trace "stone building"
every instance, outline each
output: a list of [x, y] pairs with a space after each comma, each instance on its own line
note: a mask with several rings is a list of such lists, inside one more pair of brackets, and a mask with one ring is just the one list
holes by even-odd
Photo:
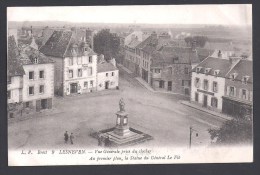
[[191, 73], [192, 65], [199, 63], [199, 59], [196, 53], [196, 49], [185, 47], [179, 47], [163, 46], [160, 50], [153, 53], [151, 61], [151, 84], [154, 89], [160, 91], [168, 91], [172, 92], [186, 95], [190, 95], [191, 77]]
[[112, 59], [111, 62], [106, 62], [103, 58], [102, 61], [101, 59], [97, 65], [97, 89], [98, 91], [108, 89], [114, 89], [118, 87], [119, 71], [116, 65], [115, 59]]
[[89, 46], [85, 41], [87, 39], [82, 36], [77, 36], [77, 33], [70, 30], [64, 30], [62, 31], [55, 31], [46, 43], [40, 48], [40, 52], [41, 52], [50, 58], [55, 61], [55, 72], [54, 83], [55, 94], [63, 96], [65, 95], [86, 93], [91, 92], [96, 90], [97, 64], [97, 55]]
[[232, 116], [238, 118], [249, 116], [253, 115], [252, 107], [253, 109], [253, 78], [252, 61], [250, 60], [240, 60], [228, 73], [226, 76], [225, 93], [223, 97], [223, 103], [222, 112], [224, 113]]

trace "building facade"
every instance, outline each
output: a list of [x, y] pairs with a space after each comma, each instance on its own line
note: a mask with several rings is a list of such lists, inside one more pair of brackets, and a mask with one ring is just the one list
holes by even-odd
[[218, 112], [222, 112], [223, 100], [222, 98], [225, 94], [225, 77], [227, 73], [231, 70], [235, 63], [233, 61], [233, 63], [227, 59], [225, 59], [217, 57], [208, 57], [200, 63], [194, 68], [192, 70], [191, 93], [191, 102], [192, 102], [202, 107], [204, 107]]
[[98, 91], [108, 89], [114, 89], [118, 88], [119, 84], [119, 71], [116, 66], [115, 63], [115, 61], [114, 58], [112, 62], [100, 61], [97, 65], [97, 89]]
[[248, 60], [240, 60], [234, 67], [226, 76], [225, 93], [223, 97], [223, 105], [222, 112], [226, 114], [230, 115], [236, 118], [251, 117], [252, 117], [253, 113], [253, 88], [252, 65], [252, 61]]
[[45, 45], [40, 48], [40, 51], [46, 55], [50, 58], [55, 61], [55, 75], [54, 79], [55, 83], [54, 87], [55, 91], [55, 94], [63, 96], [65, 95], [86, 93], [96, 91], [96, 87], [97, 81], [96, 82], [97, 72], [97, 55], [89, 46], [85, 41], [85, 37], [78, 37], [76, 33], [71, 31], [63, 30], [65, 31], [55, 31], [46, 43]]
[[25, 74], [23, 77], [23, 88], [22, 92], [23, 98], [23, 106], [24, 110], [29, 111], [39, 111], [45, 109], [51, 109], [53, 105], [54, 87], [54, 61], [48, 58], [37, 50], [29, 46], [21, 52], [20, 58], [23, 63], [23, 67]]

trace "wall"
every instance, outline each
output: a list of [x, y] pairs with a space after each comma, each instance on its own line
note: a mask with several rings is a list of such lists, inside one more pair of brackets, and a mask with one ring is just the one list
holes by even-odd
[[[109, 81], [109, 89], [113, 89], [117, 87], [118, 85], [118, 81], [119, 77], [118, 72], [120, 71], [116, 70], [115, 71], [103, 72], [98, 73], [97, 78], [97, 89], [98, 91], [106, 89], [105, 88], [105, 82], [108, 81]], [[112, 76], [112, 72], [114, 72], [114, 76]], [[108, 73], [108, 77], [107, 78], [106, 73]], [[110, 83], [113, 82], [113, 84]]]
[[23, 76], [13, 76], [15, 77], [11, 77], [11, 84], [8, 84], [7, 87], [8, 92], [10, 89], [11, 97], [12, 98], [8, 99], [8, 103], [16, 103], [21, 102], [22, 98], [20, 97], [22, 96], [21, 92], [20, 92], [23, 86], [23, 80]]
[[[25, 65], [23, 66], [25, 73], [25, 74], [23, 77], [23, 102], [31, 101], [35, 100], [40, 99], [52, 98], [54, 95], [54, 64], [50, 63], [48, 64], [35, 64]], [[34, 71], [34, 80], [29, 80], [29, 71]], [[29, 86], [34, 86], [34, 95], [29, 95]], [[39, 79], [39, 72], [40, 70], [44, 70], [44, 77], [43, 79]], [[44, 92], [43, 94], [39, 94], [39, 87], [40, 85], [44, 85]]]
[[[207, 92], [209, 92], [214, 93], [214, 97], [216, 97], [218, 100], [218, 105], [216, 110], [219, 111], [223, 110], [222, 109], [222, 96], [224, 96], [225, 90], [225, 78], [220, 77], [216, 77], [209, 75], [202, 74], [194, 72], [192, 72], [191, 91], [191, 101], [194, 102], [195, 102], [195, 93], [196, 91], [199, 95], [198, 102], [201, 106], [203, 103], [204, 94], [208, 96], [207, 100], [208, 108], [214, 110], [216, 109], [212, 108], [211, 107], [211, 99], [213, 96], [213, 95], [206, 94], [201, 92], [198, 92], [197, 89], [204, 90], [203, 87], [203, 83], [204, 79], [208, 80], [208, 88]], [[213, 92], [212, 87], [213, 89], [213, 81], [216, 81], [218, 84], [218, 92]], [[200, 84], [199, 88], [195, 87], [195, 78], [200, 78]]]
[[55, 76], [54, 77], [54, 93], [57, 95], [61, 95], [62, 97], [63, 93], [63, 78], [64, 80], [63, 73], [64, 60], [63, 58], [53, 57], [48, 57], [51, 59], [54, 61], [55, 61], [54, 66], [55, 70], [54, 71]]

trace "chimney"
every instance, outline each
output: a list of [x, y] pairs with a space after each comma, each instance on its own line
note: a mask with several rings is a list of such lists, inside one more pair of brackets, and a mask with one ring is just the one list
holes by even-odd
[[157, 38], [157, 34], [154, 30], [153, 33], [151, 35], [152, 37]]
[[110, 60], [110, 64], [111, 62], [114, 66], [115, 67], [116, 67], [116, 63], [115, 58], [113, 58]]
[[222, 54], [220, 49], [218, 52], [218, 58], [222, 58]]

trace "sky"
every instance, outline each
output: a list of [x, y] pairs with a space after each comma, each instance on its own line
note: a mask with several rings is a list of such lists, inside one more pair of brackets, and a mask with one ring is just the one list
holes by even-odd
[[231, 25], [252, 25], [252, 5], [238, 4], [226, 5], [156, 5], [134, 6], [85, 6], [71, 7], [67, 6], [61, 7], [8, 7], [7, 12], [7, 21], [40, 21], [53, 20], [73, 22], [109, 23], [134, 23], [163, 24], [208, 24]]

